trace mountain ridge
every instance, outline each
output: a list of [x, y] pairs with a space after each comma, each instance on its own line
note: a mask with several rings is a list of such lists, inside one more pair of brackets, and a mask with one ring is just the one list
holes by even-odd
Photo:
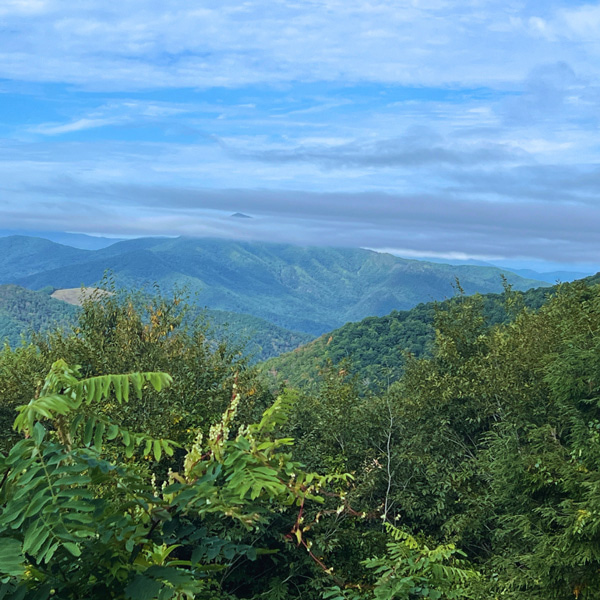
[[[220, 310], [254, 315], [286, 329], [318, 335], [352, 321], [373, 315], [380, 316], [395, 310], [406, 310], [423, 301], [439, 300], [453, 295], [456, 278], [467, 294], [501, 291], [503, 274], [516, 289], [527, 289], [544, 283], [522, 278], [508, 271], [495, 268], [444, 265], [401, 258], [368, 250], [349, 248], [304, 247], [263, 242], [245, 242], [208, 238], [142, 238], [117, 242], [101, 250], [80, 250], [58, 245], [54, 247], [22, 237], [0, 238], [0, 283], [14, 283], [34, 290], [46, 287], [65, 288], [97, 285], [108, 268], [117, 286], [150, 291], [157, 285], [165, 292], [185, 286], [195, 298], [198, 305]], [[14, 265], [6, 256], [20, 256], [23, 247], [28, 259]]]

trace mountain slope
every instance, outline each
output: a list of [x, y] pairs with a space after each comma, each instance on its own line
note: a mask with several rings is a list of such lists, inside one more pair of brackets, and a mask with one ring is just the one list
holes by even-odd
[[[384, 315], [393, 310], [406, 310], [423, 301], [439, 300], [454, 295], [453, 286], [457, 277], [467, 294], [478, 292], [499, 292], [502, 288], [501, 273], [518, 290], [541, 284], [492, 267], [452, 266], [402, 259], [394, 256], [361, 249], [300, 247], [290, 245], [193, 238], [144, 238], [119, 242], [98, 251], [84, 251], [60, 246], [46, 247], [36, 259], [27, 238], [0, 238], [0, 283], [15, 283], [35, 290], [48, 286], [64, 288], [95, 285], [101, 278], [105, 270], [110, 268], [117, 284], [125, 287], [150, 291], [156, 283], [164, 292], [183, 285], [193, 294], [197, 294], [196, 303], [211, 308], [254, 315], [285, 328], [317, 335], [348, 322], [372, 315]], [[24, 246], [28, 253], [27, 268], [16, 268], [3, 258], [2, 246], [12, 239], [11, 254], [19, 256], [19, 247]]]
[[93, 236], [82, 234], [59, 232], [35, 231], [0, 229], [0, 237], [16, 236], [15, 235], [40, 238], [71, 247], [88, 250], [97, 250], [111, 245], [121, 240], [117, 239]]
[[[452, 303], [460, 301], [460, 296], [440, 303], [422, 303], [408, 311], [394, 311], [382, 317], [368, 317], [359, 322], [348, 323], [342, 327], [328, 333], [291, 352], [272, 358], [261, 365], [262, 372], [268, 380], [278, 386], [286, 385], [303, 388], [310, 387], [320, 380], [320, 374], [329, 364], [338, 365], [346, 359], [351, 370], [369, 387], [377, 389], [397, 379], [402, 374], [405, 352], [418, 357], [427, 355], [434, 338], [434, 319], [436, 309], [447, 310]], [[483, 308], [489, 326], [508, 320], [504, 305], [505, 299], [502, 294], [487, 294], [482, 296]], [[537, 310], [558, 287], [542, 287], [524, 292], [523, 303], [530, 308]], [[600, 283], [600, 274], [583, 280], [590, 284]]]
[[0, 237], [0, 284], [9, 283], [14, 283], [27, 277], [38, 273], [62, 268], [64, 266], [84, 262], [88, 259], [88, 251], [77, 249], [59, 244], [40, 238], [21, 236], [11, 236], [7, 237]]
[[[31, 332], [42, 332], [58, 327], [69, 327], [75, 323], [79, 312], [79, 307], [54, 298], [43, 292], [37, 292], [12, 284], [0, 285], [0, 345], [7, 341], [13, 347], [21, 343], [22, 336], [28, 337]], [[288, 352], [309, 341], [314, 338], [309, 334], [287, 330], [254, 316], [209, 309], [201, 311], [191, 310], [190, 318], [201, 316], [206, 322], [211, 336], [217, 339], [226, 339], [235, 346], [239, 346], [254, 362], [263, 361], [280, 354]]]
[[54, 299], [42, 292], [36, 292], [14, 285], [0, 285], [0, 344], [7, 340], [13, 346], [20, 344], [22, 334], [26, 336], [33, 331], [43, 331], [58, 326], [68, 326], [74, 322], [77, 312], [77, 308], [58, 300]]

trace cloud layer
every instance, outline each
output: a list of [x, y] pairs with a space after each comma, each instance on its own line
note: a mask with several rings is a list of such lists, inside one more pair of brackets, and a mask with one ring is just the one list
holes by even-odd
[[[212, 235], [304, 243], [394, 248], [411, 255], [463, 255], [571, 264], [598, 264], [600, 222], [600, 154], [596, 133], [600, 124], [600, 4], [561, 1], [493, 0], [315, 0], [300, 2], [255, 0], [189, 3], [181, 0], [65, 3], [61, 0], [6, 0], [0, 7], [3, 36], [0, 54], [0, 214], [3, 228], [56, 229], [120, 235], [167, 234]], [[253, 220], [232, 220], [228, 215], [237, 211], [252, 215]]]

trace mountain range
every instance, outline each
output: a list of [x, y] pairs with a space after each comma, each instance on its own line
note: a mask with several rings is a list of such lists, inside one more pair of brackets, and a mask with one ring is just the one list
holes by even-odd
[[28, 236], [0, 237], [0, 284], [9, 283], [36, 290], [50, 286], [57, 289], [96, 285], [110, 271], [117, 286], [151, 292], [157, 286], [164, 292], [183, 287], [189, 291], [195, 304], [225, 311], [253, 315], [283, 328], [316, 336], [349, 322], [369, 316], [382, 316], [394, 310], [407, 310], [421, 302], [440, 300], [454, 295], [456, 278], [466, 294], [502, 291], [502, 274], [518, 291], [546, 284], [493, 267], [455, 266], [403, 259], [392, 255], [361, 249], [306, 247], [258, 242], [244, 242], [205, 238], [142, 238], [118, 242], [96, 250], [82, 249]]

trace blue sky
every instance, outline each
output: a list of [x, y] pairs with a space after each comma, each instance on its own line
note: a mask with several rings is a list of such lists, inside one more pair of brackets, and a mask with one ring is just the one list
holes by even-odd
[[[158, 235], [205, 235], [323, 245], [327, 244], [389, 249], [408, 257], [463, 257], [547, 268], [600, 269], [600, 4], [573, 1], [445, 0], [140, 1], [2, 0], [0, 14], [0, 228], [74, 231], [117, 236]], [[254, 218], [232, 219], [234, 211]]]

